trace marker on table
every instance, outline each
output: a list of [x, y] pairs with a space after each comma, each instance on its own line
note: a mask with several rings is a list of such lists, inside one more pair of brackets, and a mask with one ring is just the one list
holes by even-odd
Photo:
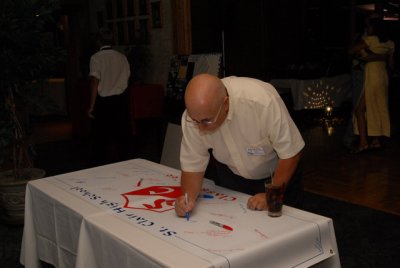
[[231, 231], [233, 231], [233, 228], [227, 225], [214, 221], [213, 222], [212, 220], [208, 222], [210, 223], [217, 226], [225, 229]]
[[[189, 194], [185, 193], [185, 204], [187, 207], [188, 203], [188, 195]], [[188, 222], [190, 217], [190, 216], [189, 212], [186, 212], [186, 218]]]

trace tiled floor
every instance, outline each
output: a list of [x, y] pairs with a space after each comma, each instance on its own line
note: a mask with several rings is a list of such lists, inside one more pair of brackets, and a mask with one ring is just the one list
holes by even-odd
[[303, 177], [305, 189], [311, 192], [375, 209], [395, 214], [400, 216], [400, 171], [398, 151], [400, 150], [400, 136], [399, 121], [393, 121], [392, 128], [393, 137], [383, 139], [384, 148], [378, 151], [371, 151], [356, 155], [350, 153], [344, 146], [342, 141], [345, 125], [339, 125], [335, 127], [333, 135], [328, 135], [327, 129], [322, 126], [317, 124], [308, 128], [302, 133], [307, 145], [304, 152], [303, 165]]

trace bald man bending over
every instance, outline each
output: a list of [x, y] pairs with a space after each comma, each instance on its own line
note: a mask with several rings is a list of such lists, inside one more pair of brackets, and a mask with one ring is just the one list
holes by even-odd
[[187, 193], [188, 197], [187, 204], [183, 195], [178, 198], [175, 203], [175, 209], [178, 216], [183, 216], [195, 208], [197, 198], [202, 188], [203, 179], [210, 157], [209, 148], [217, 162], [217, 173], [216, 184], [220, 186], [252, 195], [248, 200], [247, 207], [253, 210], [267, 210], [265, 191], [265, 181], [270, 182], [273, 173], [273, 184], [290, 186], [289, 182], [295, 173], [304, 144], [302, 137], [290, 116], [280, 96], [272, 85], [256, 79], [241, 77], [228, 77], [223, 79], [207, 74], [201, 74], [194, 77], [188, 84], [185, 94], [185, 102], [186, 108], [181, 120], [183, 135], [180, 154], [181, 170], [181, 184], [182, 194]]

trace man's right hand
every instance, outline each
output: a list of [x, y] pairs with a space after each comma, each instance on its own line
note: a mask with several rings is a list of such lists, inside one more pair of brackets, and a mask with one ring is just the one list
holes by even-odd
[[188, 203], [186, 204], [185, 196], [183, 195], [182, 195], [175, 200], [175, 209], [177, 216], [182, 217], [186, 216], [186, 212], [191, 212], [195, 206], [195, 202], [193, 199], [189, 198], [188, 199]]

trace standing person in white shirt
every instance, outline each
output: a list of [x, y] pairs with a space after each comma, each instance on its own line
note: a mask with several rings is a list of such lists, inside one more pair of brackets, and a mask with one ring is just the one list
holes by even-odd
[[[209, 149], [217, 162], [217, 173], [216, 184], [228, 188], [252, 195], [249, 199], [247, 205], [250, 210], [263, 210], [267, 209], [264, 183], [270, 181], [273, 173], [273, 184], [286, 186], [287, 191], [293, 183], [289, 183], [296, 172], [302, 150], [305, 144], [299, 131], [290, 116], [281, 98], [272, 85], [256, 79], [241, 77], [229, 77], [221, 79], [207, 74], [200, 74], [192, 79], [187, 86], [185, 94], [185, 101], [186, 109], [182, 116], [182, 127], [183, 135], [180, 154], [181, 170], [181, 184], [182, 196], [178, 197], [175, 203], [175, 209], [178, 216], [184, 216], [195, 208], [197, 198], [201, 191], [203, 179], [210, 157]], [[186, 201], [184, 196], [185, 192], [188, 196]]]
[[113, 48], [113, 34], [107, 27], [99, 30], [96, 39], [99, 50], [90, 58], [90, 77], [91, 83], [90, 87], [91, 93], [88, 115], [93, 121], [92, 137], [93, 141], [93, 155], [95, 164], [105, 164], [118, 161], [126, 160], [130, 158], [130, 152], [131, 132], [128, 94], [126, 91], [130, 74], [130, 66], [126, 56]]

